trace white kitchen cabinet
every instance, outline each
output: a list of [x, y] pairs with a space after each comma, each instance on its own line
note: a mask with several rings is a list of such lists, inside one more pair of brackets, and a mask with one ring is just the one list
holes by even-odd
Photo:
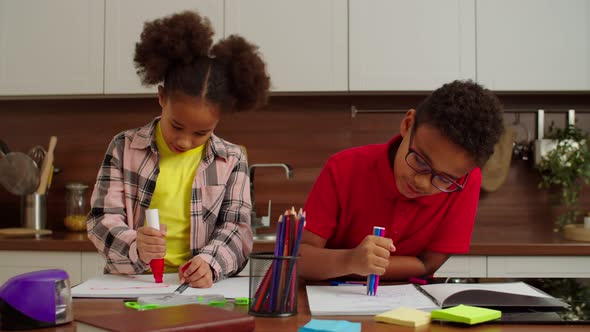
[[91, 278], [99, 276], [104, 274], [105, 261], [103, 257], [97, 252], [81, 252], [81, 280], [85, 281]]
[[477, 0], [477, 81], [491, 89], [501, 91], [571, 91], [590, 90], [590, 0]]
[[435, 273], [435, 277], [470, 278], [586, 278], [590, 277], [590, 257], [585, 256], [484, 256], [452, 255]]
[[488, 256], [488, 267], [487, 276], [491, 278], [534, 278], [538, 277], [551, 278], [588, 278], [590, 275], [590, 257], [584, 256]]
[[67, 272], [69, 276], [71, 285], [75, 285], [83, 281], [81, 274], [81, 252], [41, 251], [26, 251], [2, 250], [0, 253], [0, 285], [12, 277], [24, 273], [47, 269], [61, 269]]
[[284, 0], [226, 0], [225, 17], [225, 35], [238, 34], [257, 45], [267, 65], [267, 69], [272, 83], [271, 89], [275, 92], [348, 91], [348, 71], [347, 0], [327, 0], [323, 1], [305, 0], [296, 1]]
[[456, 255], [450, 257], [435, 273], [435, 277], [471, 278], [485, 278], [487, 275], [487, 256], [478, 256]]
[[148, 88], [141, 85], [133, 61], [135, 45], [138, 41], [145, 22], [185, 10], [193, 10], [208, 18], [215, 32], [214, 39], [218, 39], [224, 36], [224, 1], [216, 0], [174, 0], [170, 1], [140, 0], [106, 0], [105, 31], [105, 83], [104, 90], [105, 94], [154, 94], [157, 90], [156, 86]]
[[350, 0], [349, 21], [349, 86], [351, 91], [426, 91], [433, 90], [448, 82], [458, 79], [475, 79], [475, 0], [432, 1], [424, 0], [411, 1], [397, 0]]
[[34, 251], [0, 250], [0, 285], [12, 277], [24, 273], [47, 269], [61, 269], [67, 272], [72, 286], [80, 283], [89, 279], [103, 274], [105, 262], [101, 255], [97, 252], [75, 252], [53, 251]]
[[0, 0], [0, 96], [51, 95], [78, 94], [103, 94], [104, 18], [104, 1], [90, 0], [58, 0], [46, 1], [24, 0]]

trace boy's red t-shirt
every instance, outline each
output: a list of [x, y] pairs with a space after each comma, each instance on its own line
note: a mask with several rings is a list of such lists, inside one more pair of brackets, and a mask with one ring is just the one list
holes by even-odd
[[403, 138], [398, 135], [386, 144], [369, 145], [345, 150], [334, 155], [330, 158], [317, 179], [305, 205], [307, 230], [327, 240], [326, 248], [337, 249], [347, 249], [356, 247], [368, 235], [372, 234], [373, 225], [386, 228], [385, 236], [392, 239], [396, 248], [394, 255], [407, 256], [417, 256], [426, 249], [440, 253], [459, 254], [468, 252], [479, 196], [481, 181], [481, 172], [479, 168], [473, 169], [463, 190], [459, 192], [438, 194], [411, 199], [401, 195], [395, 183], [393, 168], [390, 164], [388, 150], [392, 144], [396, 150]]

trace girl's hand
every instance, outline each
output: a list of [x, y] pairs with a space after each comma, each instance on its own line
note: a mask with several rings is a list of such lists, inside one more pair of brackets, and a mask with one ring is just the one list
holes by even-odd
[[179, 278], [181, 283], [188, 283], [191, 287], [198, 288], [208, 288], [212, 287], [213, 283], [213, 274], [210, 265], [198, 256], [194, 256], [190, 261], [183, 265], [179, 269]]
[[139, 227], [137, 230], [137, 249], [141, 261], [147, 264], [153, 259], [165, 258], [166, 250], [166, 242], [165, 238], [166, 232], [166, 225], [160, 225], [161, 229], [160, 231], [150, 227]]
[[395, 251], [392, 239], [388, 238], [371, 235], [367, 235], [359, 245], [350, 252], [350, 258], [348, 263], [350, 267], [351, 273], [366, 276], [370, 274], [380, 275], [384, 274], [389, 263], [389, 259], [390, 253]]

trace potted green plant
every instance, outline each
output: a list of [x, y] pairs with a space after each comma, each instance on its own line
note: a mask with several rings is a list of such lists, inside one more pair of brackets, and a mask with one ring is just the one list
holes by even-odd
[[552, 122], [547, 137], [554, 140], [555, 144], [553, 148], [542, 157], [540, 163], [536, 166], [541, 176], [541, 180], [538, 188], [557, 189], [560, 207], [565, 211], [554, 221], [554, 231], [561, 231], [565, 225], [575, 223], [581, 214], [579, 203], [580, 183], [588, 184], [590, 181], [590, 150], [588, 144], [588, 135], [580, 129], [571, 124], [565, 128], [556, 128]]
[[588, 300], [590, 297], [590, 289], [587, 283], [573, 278], [541, 278], [537, 279], [525, 280], [529, 284], [553, 296], [562, 300], [571, 306], [558, 314], [566, 321], [586, 320], [590, 320], [590, 306], [588, 306]]

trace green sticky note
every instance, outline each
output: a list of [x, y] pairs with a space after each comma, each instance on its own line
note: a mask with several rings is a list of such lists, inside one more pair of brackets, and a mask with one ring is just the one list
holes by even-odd
[[465, 305], [459, 305], [454, 307], [438, 310], [431, 311], [431, 318], [473, 325], [488, 321], [497, 319], [501, 317], [501, 311]]

